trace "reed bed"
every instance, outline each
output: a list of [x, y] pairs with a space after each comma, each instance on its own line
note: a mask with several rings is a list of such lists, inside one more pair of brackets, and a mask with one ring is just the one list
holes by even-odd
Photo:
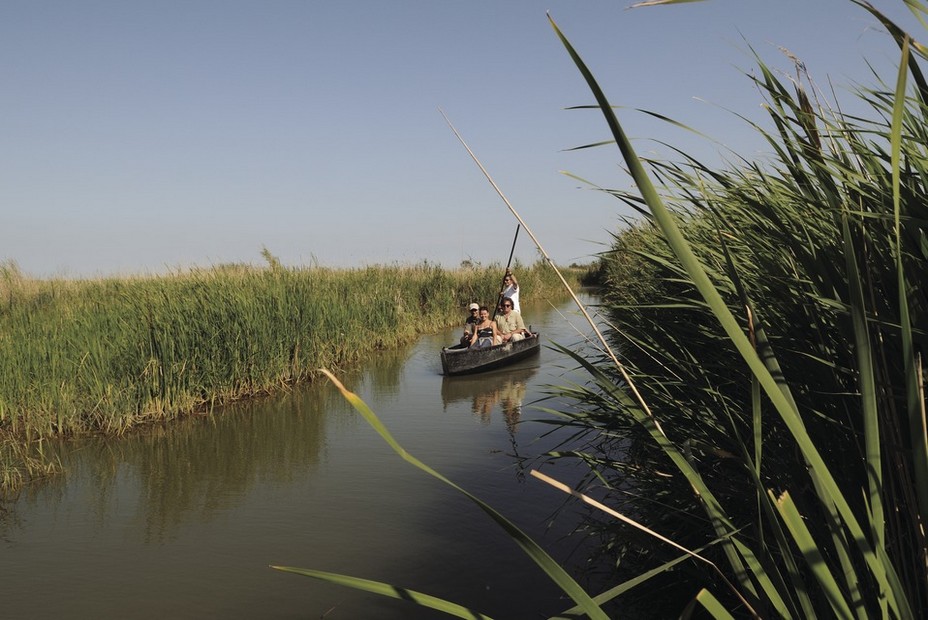
[[[500, 265], [449, 270], [424, 262], [413, 266], [374, 266], [354, 269], [284, 268], [272, 256], [266, 268], [235, 265], [186, 271], [159, 277], [102, 278], [89, 280], [35, 279], [24, 277], [13, 263], [0, 264], [0, 430], [5, 438], [6, 475], [0, 482], [29, 479], [18, 466], [40, 475], [48, 469], [21, 457], [34, 453], [27, 448], [42, 439], [92, 432], [121, 434], [140, 424], [206, 411], [230, 401], [273, 392], [294, 383], [313, 379], [319, 368], [342, 368], [363, 358], [370, 351], [412, 341], [416, 336], [463, 321], [469, 301], [494, 304], [503, 269]], [[557, 284], [542, 265], [515, 267], [528, 298], [560, 293]]]
[[760, 58], [754, 80], [770, 118], [770, 130], [756, 126], [772, 149], [772, 158], [761, 162], [735, 156], [731, 165], [718, 170], [685, 155], [682, 162], [641, 161], [623, 132], [613, 108], [570, 45], [564, 41], [591, 88], [637, 187], [634, 191], [606, 190], [642, 215], [615, 235], [613, 250], [603, 256], [606, 308], [613, 324], [608, 349], [622, 354], [577, 360], [592, 374], [589, 386], [557, 391], [581, 405], [561, 412], [571, 430], [584, 429], [589, 448], [558, 454], [590, 465], [589, 493], [605, 498], [610, 510], [637, 518], [638, 526], [620, 522], [602, 510], [591, 511], [590, 535], [602, 536], [603, 551], [629, 580], [623, 593], [652, 569], [652, 589], [674, 584], [673, 609], [657, 606], [645, 592], [645, 617], [694, 613], [696, 606], [712, 617], [770, 617], [915, 618], [928, 609], [928, 541], [928, 462], [922, 353], [928, 343], [928, 206], [928, 118], [928, 86], [919, 68], [927, 51], [870, 5], [856, 2], [883, 23], [901, 54], [897, 81], [854, 90], [858, 112], [845, 114], [819, 90], [797, 60], [793, 77], [781, 80]]
[[[866, 2], [851, 1], [882, 23], [901, 54], [895, 81], [855, 91], [865, 111], [851, 115], [826, 100], [796, 61], [796, 77], [782, 80], [759, 58], [754, 81], [770, 114], [771, 131], [755, 125], [773, 150], [765, 162], [735, 156], [733, 163], [718, 170], [684, 154], [682, 163], [640, 159], [603, 90], [567, 38], [551, 23], [583, 77], [635, 183], [634, 191], [604, 189], [642, 215], [615, 235], [614, 248], [603, 256], [604, 297], [611, 324], [596, 355], [562, 349], [576, 360], [582, 381], [551, 388], [551, 409], [571, 435], [563, 450], [547, 456], [586, 464], [588, 481], [572, 489], [534, 470], [532, 475], [581, 500], [589, 512], [586, 534], [600, 538], [602, 554], [590, 566], [613, 562], [615, 586], [592, 597], [501, 515], [472, 497], [577, 604], [555, 617], [718, 618], [922, 618], [928, 608], [928, 437], [923, 356], [928, 336], [928, 86], [919, 64], [928, 59], [928, 50]], [[321, 571], [279, 567], [283, 570], [412, 601], [461, 618], [483, 617], [472, 609], [414, 592]], [[402, 457], [432, 476], [453, 484], [403, 450], [356, 395], [342, 392]], [[921, 1], [903, 0], [921, 18], [928, 13]], [[652, 0], [641, 5], [671, 4], [690, 0]]]

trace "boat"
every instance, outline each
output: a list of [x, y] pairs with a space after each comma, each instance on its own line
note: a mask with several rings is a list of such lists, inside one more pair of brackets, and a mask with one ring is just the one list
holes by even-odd
[[541, 337], [539, 333], [532, 333], [531, 337], [521, 340], [488, 347], [470, 347], [464, 344], [441, 348], [441, 358], [443, 373], [450, 376], [477, 373], [486, 371], [505, 366], [538, 353], [540, 349], [540, 341]]

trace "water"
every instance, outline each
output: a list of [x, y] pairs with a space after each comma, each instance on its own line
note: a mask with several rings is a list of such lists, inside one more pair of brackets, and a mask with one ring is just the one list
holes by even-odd
[[[445, 598], [498, 618], [544, 618], [572, 606], [540, 570], [473, 502], [399, 458], [325, 380], [283, 395], [249, 402], [170, 426], [151, 428], [125, 440], [93, 439], [73, 446], [65, 456], [67, 476], [23, 493], [0, 518], [0, 618], [430, 618], [446, 616], [400, 601], [273, 570], [270, 564], [319, 569], [390, 583]], [[544, 346], [540, 355], [504, 370], [470, 377], [441, 377], [439, 349], [457, 339], [458, 329], [424, 337], [410, 347], [373, 356], [364, 367], [339, 377], [364, 399], [406, 450], [499, 510], [569, 566], [584, 560], [575, 540], [564, 538], [578, 520], [573, 508], [558, 511], [566, 497], [525, 473], [542, 464], [534, 458], [557, 441], [538, 420], [548, 416], [532, 406], [549, 385], [576, 381], [573, 362]], [[570, 322], [588, 331], [566, 303], [559, 309], [541, 305], [525, 306], [526, 322], [543, 332], [544, 341], [570, 345], [582, 339]], [[582, 474], [580, 468], [544, 465], [541, 470], [569, 483]]]

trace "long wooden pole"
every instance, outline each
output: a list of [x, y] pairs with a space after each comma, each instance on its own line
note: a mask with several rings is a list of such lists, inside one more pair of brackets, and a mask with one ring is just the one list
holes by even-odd
[[511, 250], [504, 275], [501, 281], [500, 293], [498, 295], [497, 303], [494, 310], [493, 321], [497, 315], [500, 303], [502, 303], [502, 293], [505, 287], [505, 276], [509, 273], [519, 232], [521, 225], [517, 224], [516, 230]]
[[507, 260], [506, 271], [509, 271], [513, 257], [517, 239], [521, 225], [517, 224], [516, 230], [508, 261]]
[[604, 351], [616, 366], [627, 386], [632, 392], [646, 414], [653, 422], [658, 431], [666, 437], [660, 423], [654, 418], [650, 408], [645, 401], [634, 382], [593, 319], [561, 273], [531, 231], [493, 180], [480, 162], [451, 123], [443, 111], [439, 109], [449, 126], [470, 155], [473, 160], [481, 170], [515, 217], [530, 236], [544, 259], [552, 268], [589, 324], [596, 335]]
[[580, 311], [588, 321], [604, 349], [625, 375], [623, 367], [593, 319], [549, 256], [531, 230], [526, 224], [473, 152], [440, 107], [439, 111], [452, 131], [467, 151], [470, 156], [522, 227], [528, 234], [544, 259], [552, 268], [570, 295]]

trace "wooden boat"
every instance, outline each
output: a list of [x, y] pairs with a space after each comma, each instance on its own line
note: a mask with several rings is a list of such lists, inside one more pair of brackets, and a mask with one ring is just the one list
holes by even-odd
[[441, 356], [442, 368], [445, 375], [461, 375], [482, 372], [504, 366], [538, 353], [540, 349], [540, 333], [533, 333], [532, 337], [521, 340], [488, 347], [478, 348], [470, 347], [461, 344], [450, 347], [446, 347], [441, 350]]

